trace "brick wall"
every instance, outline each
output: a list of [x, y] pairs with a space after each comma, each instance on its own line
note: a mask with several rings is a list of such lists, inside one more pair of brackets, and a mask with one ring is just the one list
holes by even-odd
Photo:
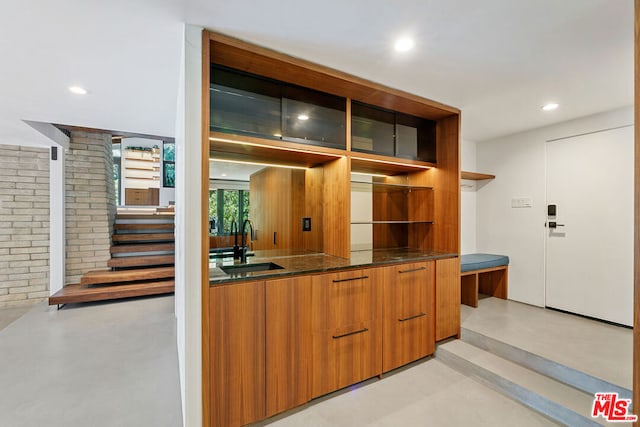
[[39, 302], [48, 297], [49, 279], [49, 152], [48, 148], [23, 147], [8, 145], [0, 145], [0, 307], [22, 305]]
[[109, 251], [112, 231], [116, 211], [115, 190], [113, 182], [113, 165], [111, 135], [81, 132], [71, 132], [70, 148], [65, 152], [65, 157], [66, 271], [66, 284], [79, 283], [81, 275], [91, 270], [107, 269], [107, 262], [110, 257]]

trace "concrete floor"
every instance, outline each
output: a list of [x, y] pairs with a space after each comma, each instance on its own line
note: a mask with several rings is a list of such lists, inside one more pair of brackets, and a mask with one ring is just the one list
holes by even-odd
[[14, 321], [19, 318], [34, 307], [30, 306], [19, 306], [17, 307], [12, 307], [0, 308], [0, 331], [10, 325]]
[[475, 309], [465, 305], [461, 306], [462, 327], [466, 328], [586, 373], [628, 389], [632, 389], [632, 372], [633, 330], [626, 328], [612, 325], [578, 316], [496, 298], [485, 298], [479, 300], [479, 307]]
[[271, 427], [408, 427], [445, 426], [449, 427], [488, 426], [496, 427], [505, 426], [556, 426], [554, 422], [464, 375], [448, 367], [436, 359], [428, 359], [411, 367], [386, 376], [381, 380], [374, 380], [362, 386], [356, 387], [318, 399], [303, 407], [262, 423]]
[[[111, 303], [79, 305], [58, 310], [42, 304], [35, 307], [0, 331], [0, 426], [29, 427], [42, 425], [67, 427], [104, 426], [181, 426], [181, 415], [173, 296], [147, 298]], [[261, 423], [276, 427], [301, 426], [539, 426], [554, 425], [550, 420], [445, 365], [437, 359], [430, 358], [398, 371], [316, 400], [302, 407]], [[630, 378], [630, 349], [631, 331], [568, 315], [508, 301], [489, 299], [481, 300], [479, 309], [462, 308], [463, 327], [477, 330], [536, 353], [548, 353], [555, 358], [626, 387]], [[0, 323], [19, 314], [0, 311]]]
[[22, 427], [45, 426], [75, 427], [154, 426], [176, 427], [182, 424], [175, 328], [174, 301], [172, 295], [132, 300], [124, 302], [78, 305], [57, 310], [44, 304], [38, 305], [0, 331], [0, 426]]

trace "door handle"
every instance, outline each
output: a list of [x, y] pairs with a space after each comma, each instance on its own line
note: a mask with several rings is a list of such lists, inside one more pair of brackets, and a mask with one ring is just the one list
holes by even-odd
[[549, 221], [548, 224], [549, 228], [554, 229], [558, 227], [563, 227], [566, 225], [564, 224], [558, 224], [558, 223], [554, 221]]
[[346, 333], [339, 335], [332, 335], [333, 340], [334, 339], [337, 339], [346, 337], [362, 333], [366, 332], [369, 330], [366, 328], [362, 328], [362, 329]]

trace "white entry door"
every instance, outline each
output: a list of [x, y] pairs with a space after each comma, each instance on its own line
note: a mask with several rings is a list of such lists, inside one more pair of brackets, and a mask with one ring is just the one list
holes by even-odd
[[[547, 205], [556, 205], [556, 216], [547, 216], [546, 279], [546, 306], [621, 324], [633, 325], [633, 128], [629, 126], [585, 135], [547, 142]], [[557, 228], [552, 228], [554, 221]]]

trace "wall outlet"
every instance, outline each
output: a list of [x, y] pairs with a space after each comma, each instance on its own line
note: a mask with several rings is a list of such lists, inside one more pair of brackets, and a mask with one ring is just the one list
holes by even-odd
[[511, 207], [514, 208], [531, 208], [533, 205], [533, 201], [531, 197], [515, 197], [511, 199]]

